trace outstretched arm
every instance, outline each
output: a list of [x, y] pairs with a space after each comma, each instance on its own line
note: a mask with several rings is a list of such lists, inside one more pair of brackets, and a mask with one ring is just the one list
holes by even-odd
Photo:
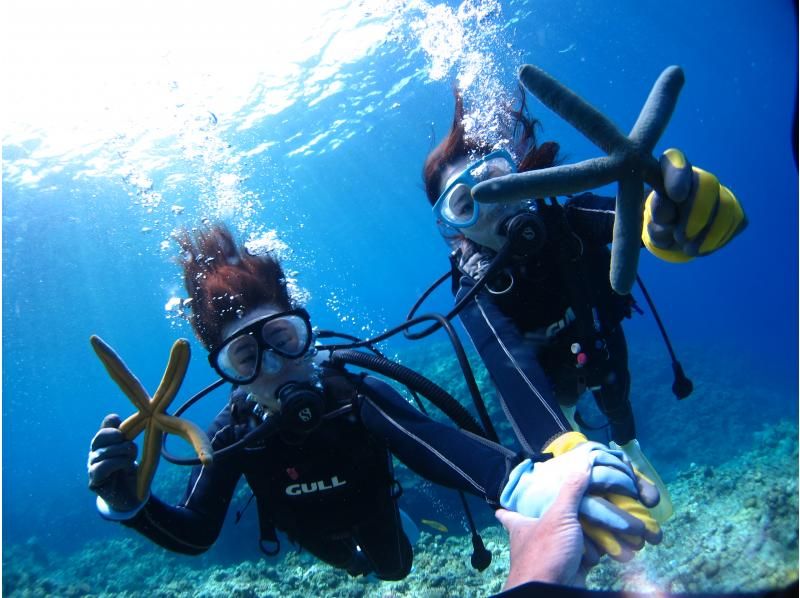
[[[195, 555], [206, 551], [216, 540], [222, 527], [227, 510], [241, 472], [229, 461], [193, 467], [183, 500], [173, 506], [152, 495], [143, 506], [132, 518], [120, 521], [125, 525], [134, 529], [166, 549], [181, 553]], [[233, 441], [233, 430], [229, 405], [218, 416], [208, 432], [216, 451]]]
[[211, 547], [218, 537], [239, 476], [238, 472], [225, 471], [225, 464], [216, 464], [209, 466], [197, 466], [193, 469], [184, 498], [179, 504], [172, 506], [152, 495], [143, 508], [135, 517], [121, 523], [135, 529], [140, 533], [166, 549], [176, 552], [193, 555], [203, 553]]
[[422, 413], [412, 406], [389, 385], [372, 377], [366, 377], [362, 388], [363, 398], [359, 406], [361, 419], [370, 432], [385, 440], [393, 454], [412, 470], [435, 483], [479, 496], [496, 506], [510, 471], [522, 459], [510, 451], [492, 442], [451, 426], [440, 423]]
[[[504, 314], [488, 293], [481, 291], [459, 312], [459, 317], [471, 341], [489, 372], [498, 393], [498, 399], [520, 445], [529, 453], [538, 452], [551, 438], [572, 429], [570, 424], [564, 416], [551, 389], [551, 385], [536, 358], [534, 340], [525, 338], [513, 320]], [[462, 276], [456, 299], [457, 303], [476, 283], [470, 276]]]
[[540, 517], [554, 501], [568, 473], [578, 467], [591, 470], [588, 492], [580, 508], [593, 549], [587, 567], [595, 563], [599, 554], [606, 551], [619, 560], [626, 560], [646, 542], [659, 543], [661, 531], [638, 500], [653, 504], [658, 501], [658, 494], [649, 483], [636, 482], [633, 471], [620, 452], [611, 450], [574, 432], [561, 435], [546, 447], [544, 451], [524, 460], [495, 444], [468, 433], [434, 421], [415, 409], [385, 383], [367, 377], [361, 391], [365, 395], [359, 406], [362, 420], [371, 432], [386, 440], [392, 452], [415, 472], [438, 484], [476, 494], [494, 506], [500, 504], [506, 508], [533, 517]]

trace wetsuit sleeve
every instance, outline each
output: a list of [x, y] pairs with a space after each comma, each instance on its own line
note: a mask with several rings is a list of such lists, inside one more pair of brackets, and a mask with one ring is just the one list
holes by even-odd
[[375, 378], [366, 377], [362, 389], [363, 393], [359, 406], [361, 420], [372, 434], [386, 441], [391, 452], [402, 462], [417, 474], [435, 483], [482, 497], [493, 505], [498, 506], [500, 493], [505, 485], [510, 471], [522, 458], [492, 442], [451, 426], [437, 422], [413, 407], [389, 385]]
[[[534, 341], [525, 337], [511, 318], [505, 315], [487, 292], [481, 291], [459, 311], [459, 317], [466, 331], [489, 373], [497, 391], [498, 399], [519, 443], [527, 453], [537, 453], [555, 436], [571, 429], [560, 409], [547, 378], [537, 358], [537, 348]], [[471, 290], [475, 283], [469, 276], [462, 276], [456, 299], [457, 303]]]
[[[193, 467], [183, 500], [174, 507], [152, 495], [146, 504], [135, 517], [123, 523], [165, 548], [175, 552], [194, 555], [204, 552], [214, 543], [220, 532], [231, 499], [241, 472], [235, 465], [237, 459], [230, 459], [209, 465]], [[208, 432], [213, 448], [217, 450], [233, 442], [237, 431], [232, 422], [229, 405], [218, 416]]]
[[615, 216], [615, 198], [597, 196], [591, 193], [584, 193], [579, 195], [568, 198], [564, 205], [567, 221], [574, 232], [585, 242], [592, 244], [606, 245], [612, 242]]

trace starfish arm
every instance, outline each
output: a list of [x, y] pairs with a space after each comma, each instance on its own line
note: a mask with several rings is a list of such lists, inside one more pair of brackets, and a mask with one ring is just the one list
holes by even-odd
[[94, 350], [112, 379], [141, 412], [150, 412], [150, 398], [139, 380], [130, 371], [116, 352], [98, 336], [92, 334], [90, 341]]
[[597, 146], [609, 154], [629, 144], [628, 140], [607, 117], [582, 98], [538, 67], [529, 64], [520, 68], [519, 78], [522, 84], [544, 104], [563, 118], [584, 135]]
[[565, 195], [594, 189], [615, 181], [620, 177], [619, 161], [613, 157], [600, 157], [573, 164], [559, 166], [498, 177], [480, 183], [473, 188], [473, 196], [477, 201], [485, 203], [511, 202], [523, 199], [540, 198]]
[[185, 376], [190, 358], [190, 344], [184, 339], [178, 339], [172, 346], [168, 363], [161, 381], [152, 401], [153, 412], [164, 412], [174, 398], [180, 388]]
[[672, 115], [685, 79], [683, 71], [679, 66], [671, 66], [663, 71], [652, 88], [650, 93], [630, 134], [631, 141], [640, 148], [642, 154], [651, 154], [667, 125]]
[[610, 273], [611, 287], [619, 294], [628, 294], [631, 290], [636, 279], [641, 242], [641, 236], [643, 217], [643, 201], [644, 189], [642, 180], [635, 176], [620, 178], [616, 203], [616, 213], [614, 225]]
[[208, 437], [202, 429], [191, 421], [172, 416], [161, 414], [155, 416], [159, 427], [164, 431], [168, 433], [177, 435], [181, 437], [192, 445], [199, 458], [204, 465], [210, 465], [213, 460], [213, 449], [210, 441]]
[[137, 498], [143, 501], [148, 494], [160, 457], [161, 445], [163, 433], [157, 426], [153, 425], [153, 420], [151, 420], [151, 425], [147, 426], [142, 447], [137, 476]]
[[139, 411], [125, 419], [122, 423], [119, 428], [128, 440], [134, 440], [145, 428], [150, 420], [150, 416]]

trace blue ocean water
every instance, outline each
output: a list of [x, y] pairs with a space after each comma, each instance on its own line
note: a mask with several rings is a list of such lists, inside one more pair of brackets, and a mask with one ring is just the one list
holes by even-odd
[[[172, 232], [208, 221], [224, 220], [243, 238], [274, 248], [282, 257], [317, 326], [366, 337], [400, 322], [421, 292], [447, 268], [447, 249], [438, 235], [421, 184], [421, 165], [428, 151], [446, 134], [452, 119], [454, 84], [462, 84], [475, 119], [486, 119], [514, 93], [516, 68], [534, 62], [585, 97], [627, 132], [633, 124], [654, 80], [667, 65], [682, 65], [687, 79], [674, 115], [656, 150], [679, 146], [694, 163], [716, 174], [740, 199], [750, 220], [748, 230], [717, 255], [676, 267], [643, 253], [639, 268], [689, 372], [712, 394], [717, 386], [755, 393], [752, 399], [724, 401], [709, 414], [708, 443], [696, 443], [670, 428], [670, 444], [698, 446], [696, 454], [677, 453], [659, 466], [677, 472], [698, 461], [731, 428], [748, 447], [753, 432], [780, 419], [797, 421], [798, 348], [797, 165], [792, 155], [792, 121], [797, 105], [797, 17], [791, 1], [755, 3], [745, 1], [603, 2], [560, 0], [368, 3], [298, 3], [297, 12], [258, 14], [251, 4], [197, 5], [187, 11], [144, 4], [126, 18], [91, 2], [60, 9], [42, 3], [10, 3], [4, 52], [13, 59], [4, 71], [7, 124], [3, 141], [3, 338], [2, 429], [3, 551], [36, 538], [51, 551], [69, 553], [98, 538], [121, 537], [127, 532], [100, 520], [86, 486], [85, 461], [89, 442], [106, 412], [128, 413], [132, 406], [109, 380], [87, 342], [95, 332], [115, 347], [149, 390], [157, 386], [173, 339], [192, 336], [176, 305], [183, 296]], [[626, 328], [633, 355], [664, 368], [662, 401], [677, 409], [669, 391], [669, 363], [650, 315], [633, 319]], [[598, 149], [531, 97], [530, 108], [543, 125], [538, 138], [558, 141], [569, 163], [599, 155]], [[192, 338], [193, 361], [180, 399], [213, 380], [201, 346]], [[640, 404], [632, 397], [641, 427], [657, 443], [659, 406]], [[225, 399], [218, 395], [190, 413], [203, 426]], [[388, 351], [407, 361], [424, 348], [393, 341]], [[445, 310], [451, 298], [444, 291], [431, 298], [431, 309]]]

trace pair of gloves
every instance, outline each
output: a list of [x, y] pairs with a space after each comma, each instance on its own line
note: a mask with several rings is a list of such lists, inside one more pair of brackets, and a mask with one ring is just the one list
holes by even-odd
[[135, 443], [127, 439], [118, 428], [123, 421], [117, 414], [110, 414], [104, 418], [101, 428], [92, 440], [87, 465], [90, 490], [97, 494], [97, 509], [104, 518], [118, 521], [130, 519], [137, 514], [148, 500], [140, 501], [137, 497], [136, 485], [137, 475], [137, 465], [135, 461], [138, 449]]
[[540, 518], [555, 500], [564, 481], [571, 472], [590, 469], [589, 484], [579, 506], [578, 514], [584, 535], [584, 552], [581, 564], [585, 571], [597, 563], [604, 553], [621, 562], [629, 561], [635, 552], [643, 547], [645, 543], [658, 544], [662, 538], [660, 526], [647, 509], [658, 504], [659, 494], [655, 485], [633, 468], [627, 456], [620, 450], [613, 450], [597, 442], [589, 442], [583, 434], [573, 431], [561, 435], [544, 448], [542, 452], [552, 454], [553, 458], [545, 461], [533, 462], [529, 459], [524, 460], [513, 469], [501, 494], [500, 503], [504, 508], [534, 518]]

